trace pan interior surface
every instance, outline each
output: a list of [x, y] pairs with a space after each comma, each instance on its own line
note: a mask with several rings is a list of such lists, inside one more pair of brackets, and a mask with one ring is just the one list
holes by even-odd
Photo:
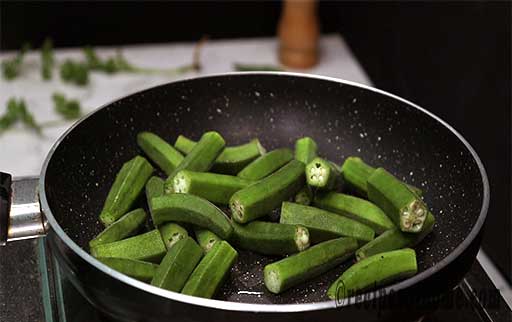
[[[484, 200], [484, 185], [478, 164], [466, 146], [452, 131], [435, 119], [407, 103], [384, 94], [357, 86], [325, 79], [278, 74], [240, 74], [208, 77], [167, 84], [129, 96], [108, 105], [85, 119], [64, 137], [53, 153], [47, 166], [44, 184], [46, 198], [52, 214], [65, 232], [76, 244], [87, 250], [88, 241], [102, 230], [98, 217], [109, 189], [122, 164], [141, 152], [136, 143], [136, 134], [142, 131], [152, 131], [173, 144], [179, 133], [196, 140], [204, 131], [215, 130], [221, 133], [229, 145], [244, 143], [258, 137], [268, 151], [280, 147], [293, 147], [294, 141], [301, 136], [311, 136], [317, 141], [321, 155], [339, 164], [348, 156], [359, 156], [373, 166], [382, 166], [407, 182], [423, 189], [425, 199], [436, 219], [434, 231], [416, 248], [419, 272], [425, 271], [448, 256], [467, 236], [477, 221]], [[291, 289], [279, 295], [272, 294], [265, 289], [263, 282], [263, 266], [280, 258], [259, 255], [246, 251], [240, 251], [239, 259], [217, 298], [237, 302], [276, 304], [312, 303], [328, 300], [325, 294], [330, 284], [350, 265], [350, 261], [309, 282]]]

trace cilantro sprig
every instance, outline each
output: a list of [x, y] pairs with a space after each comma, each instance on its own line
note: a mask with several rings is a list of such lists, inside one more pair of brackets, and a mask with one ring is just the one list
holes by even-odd
[[10, 98], [7, 103], [7, 109], [4, 115], [0, 116], [0, 133], [1, 133], [11, 128], [18, 122], [23, 123], [26, 127], [31, 129], [35, 131], [36, 133], [41, 134], [41, 126], [35, 122], [35, 120], [31, 112], [27, 108], [24, 100], [22, 99]]
[[41, 48], [41, 75], [44, 80], [50, 80], [52, 77], [53, 73], [53, 69], [55, 62], [53, 48], [53, 43], [51, 39], [47, 37], [43, 43], [42, 47]]
[[63, 81], [68, 83], [72, 83], [79, 86], [86, 86], [89, 82], [89, 69], [87, 64], [69, 59], [66, 59], [60, 67], [60, 76]]
[[14, 57], [4, 60], [1, 65], [3, 77], [7, 80], [12, 80], [16, 78], [20, 75], [23, 62], [26, 52], [31, 48], [30, 44], [24, 43], [20, 51]]
[[65, 95], [61, 93], [57, 92], [52, 95], [52, 99], [54, 103], [54, 110], [66, 120], [71, 120], [79, 118], [82, 115], [81, 108], [79, 101], [74, 99], [67, 99]]

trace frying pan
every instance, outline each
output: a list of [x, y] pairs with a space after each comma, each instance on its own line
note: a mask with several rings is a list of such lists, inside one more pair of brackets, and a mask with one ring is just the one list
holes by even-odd
[[[403, 320], [417, 317], [435, 308], [436, 299], [457, 285], [474, 261], [479, 246], [489, 201], [489, 188], [484, 168], [476, 153], [461, 135], [435, 115], [397, 96], [369, 87], [332, 78], [288, 73], [269, 73], [260, 72], [217, 75], [173, 82], [136, 93], [107, 104], [79, 121], [58, 140], [45, 160], [38, 185], [40, 209], [49, 224], [47, 238], [52, 252], [64, 273], [87, 299], [106, 316], [125, 321], [333, 321], [348, 318], [369, 321], [379, 319]], [[241, 250], [239, 260], [215, 300], [192, 297], [156, 288], [123, 275], [102, 264], [88, 254], [87, 242], [102, 229], [98, 216], [109, 189], [121, 164], [141, 152], [136, 143], [136, 135], [141, 131], [153, 131], [172, 143], [180, 133], [197, 140], [206, 130], [218, 130], [230, 145], [240, 144], [257, 137], [268, 150], [279, 147], [292, 147], [297, 138], [306, 135], [315, 139], [323, 156], [340, 164], [347, 156], [358, 155], [374, 166], [383, 166], [400, 178], [423, 189], [426, 202], [438, 219], [433, 232], [417, 248], [419, 272], [413, 277], [385, 287], [374, 293], [341, 301], [329, 301], [324, 294], [330, 283], [350, 265], [350, 261], [315, 279], [291, 289], [280, 295], [272, 295], [265, 289], [262, 279], [262, 267], [276, 259]], [[14, 183], [14, 191], [21, 185], [23, 180]], [[5, 197], [3, 216], [8, 214]], [[9, 183], [6, 178], [3, 183], [8, 193]], [[20, 223], [11, 218], [11, 225]]]

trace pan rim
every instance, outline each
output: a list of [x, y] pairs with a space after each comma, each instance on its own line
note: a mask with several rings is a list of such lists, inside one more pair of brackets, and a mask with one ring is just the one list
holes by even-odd
[[[62, 241], [75, 253], [92, 266], [115, 279], [155, 295], [180, 302], [229, 311], [272, 313], [301, 312], [340, 308], [355, 303], [361, 302], [360, 298], [367, 299], [377, 299], [383, 294], [389, 294], [409, 287], [426, 279], [452, 262], [471, 244], [481, 230], [486, 218], [489, 204], [490, 194], [488, 178], [484, 167], [477, 153], [461, 134], [450, 125], [438, 116], [414, 103], [386, 91], [352, 81], [326, 76], [289, 72], [229, 72], [186, 78], [147, 88], [137, 92], [129, 94], [106, 103], [82, 117], [63, 133], [53, 145], [45, 159], [40, 174], [39, 189], [41, 209], [53, 230]], [[414, 276], [400, 282], [381, 288], [382, 292], [376, 292], [371, 295], [362, 294], [358, 301], [353, 297], [346, 299], [341, 304], [333, 300], [312, 303], [290, 304], [265, 304], [245, 303], [201, 298], [182, 294], [162, 289], [137, 280], [120, 273], [110, 268], [93, 257], [72, 240], [64, 231], [52, 213], [46, 195], [45, 185], [47, 169], [54, 153], [70, 132], [85, 120], [94, 114], [118, 101], [140, 93], [173, 83], [186, 82], [197, 79], [215, 78], [229, 76], [244, 76], [287, 76], [322, 80], [356, 87], [390, 97], [413, 107], [437, 121], [451, 132], [461, 141], [472, 156], [476, 163], [480, 172], [483, 188], [483, 195], [482, 206], [476, 222], [467, 236], [456, 248], [437, 264]]]

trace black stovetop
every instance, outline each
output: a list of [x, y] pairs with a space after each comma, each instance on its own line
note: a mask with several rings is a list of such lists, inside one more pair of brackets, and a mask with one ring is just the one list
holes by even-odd
[[[0, 313], [0, 320], [7, 322], [32, 321], [61, 322], [67, 321], [80, 322], [110, 322], [104, 317], [82, 297], [66, 278], [60, 274], [60, 270], [51, 257], [43, 239], [36, 241], [31, 241], [20, 243], [14, 243], [0, 250]], [[424, 322], [464, 321], [469, 322], [492, 322], [511, 321], [512, 312], [479, 263], [476, 261], [463, 281], [449, 294], [448, 293], [440, 309], [420, 321]]]

